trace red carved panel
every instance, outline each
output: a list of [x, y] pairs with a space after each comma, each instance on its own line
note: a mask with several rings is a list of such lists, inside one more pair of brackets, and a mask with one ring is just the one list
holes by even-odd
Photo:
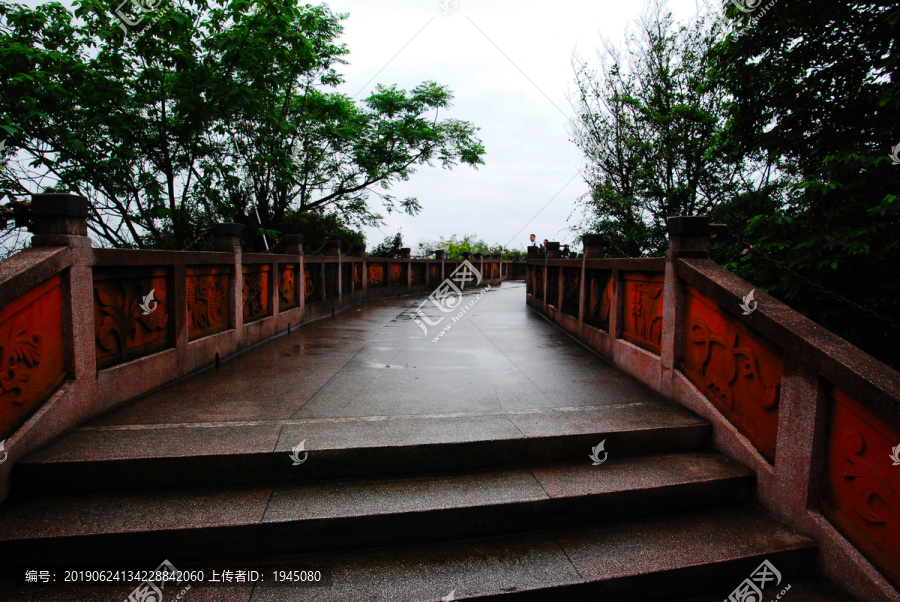
[[687, 288], [684, 300], [684, 322], [682, 355], [680, 365], [685, 374], [744, 436], [748, 438], [769, 462], [774, 462], [777, 436], [780, 388], [783, 368], [782, 351], [758, 334], [751, 331], [731, 314], [722, 310], [715, 302], [691, 288]]
[[271, 315], [271, 307], [269, 306], [270, 264], [251, 264], [242, 266], [242, 278], [243, 320], [245, 324], [262, 318]]
[[186, 289], [188, 309], [188, 340], [193, 340], [229, 329], [229, 300], [228, 302], [232, 268], [223, 266], [187, 266]]
[[391, 263], [391, 280], [392, 284], [399, 284], [405, 286], [406, 284], [406, 264]]
[[[170, 274], [166, 268], [145, 269], [133, 268], [94, 268], [93, 273], [95, 340], [97, 368], [101, 369], [129, 361], [174, 346], [174, 334], [167, 301]], [[148, 295], [153, 292], [152, 300]]]
[[429, 272], [429, 279], [430, 283], [435, 284], [440, 280], [440, 271], [441, 267], [439, 263], [435, 263], [428, 266]]
[[353, 262], [353, 275], [355, 290], [360, 291], [362, 288], [362, 263], [358, 262]]
[[55, 392], [65, 379], [63, 335], [63, 301], [61, 277], [57, 275], [0, 309], [0, 440], [4, 440], [15, 431]]
[[555, 307], [559, 306], [559, 286], [560, 268], [556, 266], [551, 266], [547, 268], [546, 288], [547, 286], [547, 297], [546, 301], [548, 305]]
[[563, 292], [562, 312], [569, 315], [577, 318], [579, 311], [580, 287], [581, 268], [563, 268], [564, 287]]
[[544, 266], [534, 266], [531, 271], [533, 280], [532, 287], [534, 297], [543, 303], [544, 299]]
[[291, 309], [299, 306], [299, 289], [298, 285], [299, 275], [299, 264], [280, 264], [279, 287], [279, 307], [280, 311]]
[[417, 285], [421, 285], [425, 284], [426, 265], [422, 263], [415, 263], [411, 264], [412, 272], [411, 274], [412, 284]]
[[315, 303], [322, 300], [321, 294], [322, 288], [321, 265], [316, 263], [312, 263], [304, 266], [304, 298], [307, 305]]
[[585, 290], [586, 304], [584, 316], [585, 323], [608, 332], [611, 306], [611, 299], [612, 285], [611, 272], [607, 270], [601, 270], [587, 269], [586, 274], [586, 283]]
[[625, 306], [624, 313], [623, 338], [632, 343], [655, 353], [659, 354], [661, 349], [661, 340], [663, 305], [664, 275], [635, 272], [624, 273], [623, 282], [623, 289]]
[[496, 263], [492, 263], [492, 278], [497, 280], [500, 276], [500, 264]]
[[895, 465], [892, 459], [892, 449], [900, 444], [900, 425], [891, 424], [840, 390], [834, 388], [830, 397], [830, 420], [827, 443], [827, 469], [821, 506], [824, 515], [840, 531], [876, 566], [895, 587], [900, 587], [900, 465]]
[[339, 297], [339, 265], [336, 263], [325, 263], [325, 284], [326, 298]]
[[352, 264], [343, 261], [340, 265], [340, 269], [341, 291], [343, 295], [350, 295], [353, 290], [353, 279]]
[[386, 285], [385, 276], [385, 264], [377, 263], [368, 263], [368, 280], [367, 284], [368, 288], [382, 287]]

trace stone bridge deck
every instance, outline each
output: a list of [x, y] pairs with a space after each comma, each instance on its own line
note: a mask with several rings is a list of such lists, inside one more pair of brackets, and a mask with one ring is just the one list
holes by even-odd
[[[308, 324], [205, 371], [144, 396], [74, 430], [15, 466], [13, 496], [0, 509], [0, 556], [26, 563], [146, 564], [149, 570], [166, 558], [180, 569], [221, 569], [230, 562], [277, 557], [284, 566], [330, 566], [333, 586], [297, 589], [258, 584], [193, 589], [184, 600], [437, 600], [520, 596], [527, 600], [590, 599], [722, 600], [767, 558], [785, 578], [772, 597], [789, 582], [792, 600], [847, 600], [816, 577], [815, 545], [753, 504], [754, 473], [709, 448], [710, 424], [615, 369], [524, 305], [524, 283], [506, 283], [483, 294], [460, 320], [435, 343], [409, 317], [421, 297], [366, 302], [343, 313]], [[30, 588], [10, 586], [10, 600], [105, 600], [126, 598], [132, 587]], [[303, 440], [309, 456], [295, 467], [288, 453]], [[604, 463], [594, 466], [588, 454], [601, 441], [605, 441]]]

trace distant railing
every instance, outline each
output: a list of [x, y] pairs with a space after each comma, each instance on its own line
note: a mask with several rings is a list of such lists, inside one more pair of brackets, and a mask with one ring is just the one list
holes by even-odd
[[[0, 443], [0, 501], [7, 495], [9, 472], [15, 461], [67, 430], [127, 400], [147, 392], [304, 323], [372, 298], [392, 297], [429, 291], [450, 275], [460, 261], [443, 259], [411, 259], [407, 248], [395, 259], [365, 257], [365, 246], [355, 246], [351, 257], [342, 256], [339, 242], [328, 243], [325, 256], [304, 256], [301, 236], [283, 236], [281, 253], [242, 253], [239, 224], [219, 224], [210, 230], [215, 252], [93, 249], [87, 234], [88, 203], [84, 197], [60, 194], [34, 195], [32, 206], [33, 247], [0, 262]], [[467, 254], [467, 258], [483, 275], [482, 286], [510, 279], [515, 262]]]
[[550, 243], [546, 257], [528, 256], [527, 303], [627, 372], [660, 393], [688, 407], [713, 422], [715, 447], [756, 470], [759, 501], [782, 519], [819, 542], [822, 565], [826, 573], [863, 600], [900, 600], [900, 445], [900, 374], [709, 260], [706, 245], [709, 223], [702, 216], [669, 219], [669, 250], [665, 258], [604, 259], [603, 236], [585, 236], [583, 259], [558, 260], [558, 246]]

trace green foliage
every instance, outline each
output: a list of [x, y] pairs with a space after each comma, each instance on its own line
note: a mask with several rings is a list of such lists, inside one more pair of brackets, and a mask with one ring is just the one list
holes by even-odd
[[667, 247], [665, 226], [667, 217], [682, 215], [705, 215], [735, 195], [752, 189], [746, 178], [753, 165], [746, 160], [733, 158], [721, 144], [727, 105], [721, 87], [707, 77], [707, 55], [722, 29], [718, 21], [704, 16], [689, 26], [676, 25], [661, 1], [651, 2], [649, 15], [638, 22], [638, 33], [629, 33], [623, 51], [608, 45], [600, 74], [583, 61], [575, 63], [578, 115], [573, 121], [573, 141], [582, 149], [589, 162], [586, 178], [592, 192], [583, 200], [588, 219], [576, 229], [580, 233], [600, 233], [615, 237], [621, 254], [629, 256], [662, 255]]
[[381, 215], [368, 203], [370, 187], [379, 185], [382, 209], [415, 214], [420, 208], [416, 198], [396, 199], [387, 192], [394, 182], [408, 179], [419, 166], [438, 163], [445, 168], [481, 164], [484, 149], [472, 124], [454, 119], [437, 120], [438, 111], [451, 107], [452, 92], [434, 82], [425, 82], [409, 91], [381, 86], [360, 103], [332, 90], [342, 81], [337, 69], [346, 62], [347, 49], [338, 43], [343, 16], [324, 6], [299, 5], [298, 0], [172, 0], [155, 8], [143, 31], [124, 31], [102, 0], [83, 0], [72, 14], [57, 3], [34, 8], [0, 2], [0, 82], [4, 95], [0, 125], [7, 135], [7, 145], [26, 158], [0, 172], [0, 193], [26, 194], [41, 189], [45, 178], [54, 179], [57, 187], [87, 195], [95, 206], [88, 225], [102, 244], [184, 248], [205, 226], [220, 220], [242, 223], [254, 248], [260, 247], [260, 231], [283, 231], [292, 212], [322, 211], [339, 213], [345, 222], [355, 225], [380, 223]]
[[404, 248], [401, 233], [399, 232], [392, 237], [388, 237], [380, 244], [367, 253], [368, 256], [377, 257], [394, 258], [399, 257], [401, 248]]
[[305, 212], [290, 211], [285, 217], [283, 234], [303, 234], [304, 253], [309, 254], [314, 254], [321, 251], [328, 241], [336, 240], [340, 241], [343, 254], [349, 253], [353, 246], [357, 244], [365, 244], [365, 237], [362, 233], [355, 230], [337, 213], [325, 213], [320, 210], [305, 211]]
[[456, 235], [446, 238], [442, 237], [437, 241], [421, 241], [418, 246], [430, 255], [437, 250], [444, 250], [446, 259], [462, 259], [463, 253], [468, 252], [473, 254], [480, 253], [487, 255], [498, 253], [502, 253], [508, 256], [509, 251], [503, 249], [498, 245], [491, 246], [483, 240], [477, 238], [477, 235], [464, 235], [461, 239]]
[[[738, 197], [722, 218], [758, 251], [831, 292], [871, 309], [886, 319], [878, 319], [822, 292], [786, 270], [767, 262], [757, 253], [736, 254], [735, 242], [716, 244], [715, 258], [808, 316], [895, 367], [900, 367], [896, 341], [900, 311], [900, 281], [892, 275], [900, 261], [900, 171], [887, 156], [900, 139], [896, 110], [900, 107], [900, 46], [900, 10], [895, 5], [873, 2], [801, 2], [780, 2], [743, 35], [724, 38], [711, 52], [711, 74], [733, 97], [725, 140], [737, 156], [765, 155], [780, 174], [780, 188], [770, 201], [746, 202]], [[743, 16], [732, 8], [730, 16], [738, 21]]]

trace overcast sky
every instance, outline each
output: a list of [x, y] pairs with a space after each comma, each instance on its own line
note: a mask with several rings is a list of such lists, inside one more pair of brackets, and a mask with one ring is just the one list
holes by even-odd
[[[417, 197], [423, 208], [419, 215], [385, 214], [385, 226], [365, 229], [369, 249], [400, 230], [406, 245], [416, 250], [419, 242], [468, 234], [508, 248], [524, 248], [531, 231], [540, 239], [572, 243], [576, 241], [569, 228], [582, 218], [575, 201], [588, 190], [580, 174], [584, 162], [579, 151], [569, 139], [568, 124], [573, 112], [569, 102], [574, 86], [571, 62], [574, 53], [593, 60], [603, 38], [620, 44], [626, 30], [645, 9], [645, 0], [557, 0], [553, 3], [534, 0], [337, 0], [326, 3], [337, 13], [349, 13], [342, 39], [351, 53], [342, 69], [346, 82], [339, 90], [353, 97], [364, 98], [380, 83], [408, 90], [428, 79], [450, 87], [456, 97], [452, 108], [438, 116], [468, 120], [480, 128], [478, 134], [486, 147], [485, 164], [476, 170], [464, 165], [451, 170], [425, 166], [390, 190], [397, 198]], [[688, 20], [696, 14], [695, 0], [669, 0], [669, 8], [679, 22]], [[37, 0], [24, 0], [31, 7], [42, 3]], [[379, 198], [372, 194], [369, 202], [378, 203]], [[62, 0], [71, 9], [73, 2]], [[112, 8], [119, 0], [109, 0]]]
[[[366, 97], [378, 83], [409, 89], [427, 79], [449, 86], [455, 96], [454, 107], [440, 116], [468, 120], [481, 128], [479, 134], [486, 149], [485, 164], [476, 170], [464, 165], [451, 170], [422, 167], [408, 180], [391, 188], [397, 197], [416, 196], [423, 207], [419, 216], [387, 214], [384, 227], [365, 229], [369, 248], [401, 230], [405, 244], [415, 249], [419, 240], [435, 240], [442, 236], [473, 234], [491, 244], [523, 248], [531, 231], [541, 239], [573, 243], [575, 238], [568, 228], [580, 219], [575, 200], [588, 190], [579, 172], [584, 163], [579, 151], [569, 139], [568, 122], [573, 113], [569, 100], [574, 89], [571, 61], [574, 52], [592, 60], [603, 38], [620, 41], [626, 28], [645, 8], [643, 1], [585, 0], [557, 0], [552, 3], [533, 0], [443, 0], [388, 0], [334, 0], [328, 3], [335, 12], [349, 13], [342, 39], [350, 51], [349, 64], [343, 67], [346, 83], [340, 90], [351, 96]], [[669, 7], [677, 20], [687, 20], [697, 12], [694, 0], [670, 0]]]

